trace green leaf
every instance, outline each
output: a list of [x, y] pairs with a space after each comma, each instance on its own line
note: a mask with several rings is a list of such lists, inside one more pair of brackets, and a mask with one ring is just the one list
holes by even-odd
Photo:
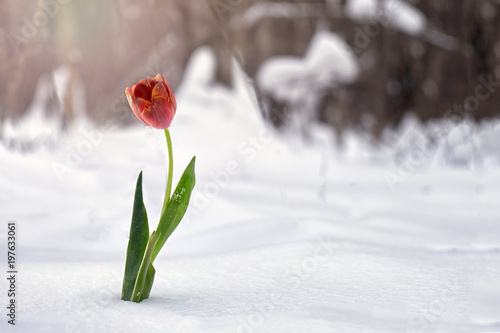
[[158, 239], [153, 253], [151, 262], [153, 262], [161, 249], [167, 240], [181, 221], [187, 209], [192, 191], [195, 185], [195, 163], [196, 157], [194, 156], [184, 171], [174, 192], [165, 210], [160, 219], [156, 232]]
[[153, 251], [158, 240], [158, 237], [155, 231], [153, 231], [149, 238], [146, 249], [137, 277], [132, 294], [131, 301], [135, 302], [139, 302], [144, 299], [148, 298], [151, 290], [154, 279], [155, 270], [152, 265], [151, 258]]
[[155, 274], [155, 268], [154, 268], [152, 263], [150, 262], [147, 273], [146, 278], [145, 284], [143, 289], [143, 293], [144, 295], [143, 299], [145, 299], [149, 298], [151, 290], [153, 285]]
[[122, 300], [130, 301], [135, 283], [146, 248], [148, 242], [149, 230], [146, 209], [143, 202], [142, 185], [142, 170], [138, 177], [136, 187], [130, 232], [127, 252], [124, 277], [122, 289]]

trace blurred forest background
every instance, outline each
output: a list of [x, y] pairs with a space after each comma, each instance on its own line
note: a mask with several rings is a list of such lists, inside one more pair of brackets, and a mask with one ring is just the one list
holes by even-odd
[[[16, 122], [25, 114], [38, 94], [45, 94], [44, 111], [47, 116], [57, 116], [63, 130], [78, 113], [85, 113], [98, 124], [114, 118], [125, 124], [133, 120], [124, 95], [124, 88], [147, 76], [163, 73], [175, 89], [181, 82], [184, 70], [192, 52], [201, 46], [211, 46], [217, 57], [217, 82], [231, 87], [232, 58], [245, 71], [253, 88], [257, 91], [264, 116], [277, 127], [285, 125], [288, 113], [295, 112], [307, 114], [303, 121], [320, 121], [331, 125], [339, 136], [347, 128], [357, 128], [379, 137], [386, 126], [396, 126], [407, 112], [412, 112], [424, 121], [434, 118], [455, 116], [482, 119], [499, 116], [500, 98], [500, 0], [314, 0], [306, 1], [194, 0], [119, 0], [113, 1], [91, 0], [0, 0], [0, 138], [4, 122]], [[348, 46], [357, 69], [355, 79], [314, 84], [314, 71], [306, 75], [291, 73], [289, 78], [307, 86], [306, 92], [317, 97], [314, 103], [295, 105], [301, 98], [283, 98], [259, 85], [258, 73], [266, 61], [283, 57], [304, 57], [313, 37], [319, 31], [329, 31], [339, 36]], [[57, 70], [63, 70], [68, 78], [61, 89], [53, 74]], [[337, 61], [334, 57], [321, 64], [326, 70]]]

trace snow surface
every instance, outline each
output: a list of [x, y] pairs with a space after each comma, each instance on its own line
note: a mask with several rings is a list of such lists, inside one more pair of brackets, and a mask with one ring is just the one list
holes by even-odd
[[[18, 228], [18, 307], [16, 327], [7, 324], [5, 313], [0, 324], [1, 332], [473, 332], [500, 331], [500, 223], [500, 173], [498, 167], [498, 148], [486, 142], [498, 138], [498, 123], [447, 134], [431, 149], [417, 139], [429, 129], [410, 119], [400, 131], [388, 134], [390, 144], [377, 146], [351, 132], [346, 135], [344, 149], [336, 146], [331, 132], [317, 124], [308, 143], [289, 133], [276, 133], [263, 124], [243, 78], [238, 77], [235, 90], [209, 85], [214, 58], [207, 48], [196, 52], [178, 95], [178, 112], [171, 128], [175, 160], [174, 180], [178, 177], [193, 154], [197, 155], [197, 186], [188, 213], [155, 262], [157, 274], [150, 299], [138, 304], [119, 300], [136, 176], [143, 169], [145, 199], [152, 230], [160, 212], [166, 175], [166, 156], [163, 132], [144, 127], [96, 129], [82, 120], [71, 133], [61, 136], [55, 146], [47, 145], [27, 155], [0, 145], [1, 171], [0, 185], [1, 219], [0, 244], [5, 248], [7, 221], [16, 220]], [[480, 168], [450, 166], [445, 158], [448, 147], [458, 147], [470, 133], [478, 133], [478, 151], [492, 159]], [[1, 297], [6, 305], [6, 282], [3, 278]], [[5, 250], [1, 262], [6, 263]]]

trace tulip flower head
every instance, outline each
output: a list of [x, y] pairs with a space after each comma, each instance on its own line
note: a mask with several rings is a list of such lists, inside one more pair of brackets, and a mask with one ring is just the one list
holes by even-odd
[[169, 128], [175, 114], [177, 104], [172, 90], [168, 82], [163, 75], [157, 74], [155, 78], [151, 77], [141, 80], [135, 85], [126, 88], [125, 92], [129, 103], [135, 115], [143, 122], [147, 125], [159, 129], [165, 129]]

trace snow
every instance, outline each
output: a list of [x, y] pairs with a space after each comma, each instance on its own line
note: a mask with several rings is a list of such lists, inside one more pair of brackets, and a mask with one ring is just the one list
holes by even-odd
[[404, 1], [398, 0], [349, 0], [346, 6], [346, 15], [354, 20], [366, 22], [373, 20], [385, 26], [389, 26], [405, 33], [412, 35], [417, 35], [425, 32], [427, 25], [427, 21], [423, 13], [411, 5]]
[[457, 51], [460, 46], [460, 42], [458, 38], [454, 37], [432, 29], [428, 28], [423, 36], [427, 42], [433, 45], [452, 51]]
[[[372, 24], [376, 22], [411, 35], [417, 35], [426, 31], [427, 25], [427, 21], [425, 15], [419, 10], [404, 0], [348, 0], [345, 6], [345, 12], [347, 17], [357, 21], [366, 22]], [[268, 17], [283, 18], [312, 17], [322, 17], [324, 14], [325, 7], [320, 4], [304, 2], [300, 3], [278, 2], [266, 3], [259, 2], [251, 4], [245, 11], [240, 21], [233, 20], [233, 24], [243, 24], [248, 28], [252, 27], [261, 20]], [[335, 8], [338, 3], [330, 0], [326, 6], [332, 8], [328, 12], [328, 16], [337, 16]]]
[[349, 17], [357, 19], [370, 19], [376, 17], [377, 9], [377, 5], [378, 5], [376, 0], [352, 0], [347, 2], [346, 8], [346, 12]]
[[298, 9], [296, 5], [291, 3], [283, 2], [279, 2], [270, 4], [262, 3], [255, 3], [245, 12], [244, 16], [244, 20], [248, 26], [252, 26], [260, 20], [265, 17], [273, 16], [274, 17], [294, 17], [298, 15]]
[[[64, 125], [62, 120], [64, 116], [63, 106], [68, 93], [66, 90], [71, 75], [70, 70], [67, 66], [61, 66], [53, 71], [52, 75], [46, 75], [42, 76], [37, 85], [33, 102], [29, 107], [25, 115], [14, 121], [8, 118], [3, 126], [0, 136], [4, 143], [16, 149], [32, 149], [42, 145], [53, 145], [59, 138]], [[72, 111], [73, 115], [67, 115], [81, 123], [85, 122], [84, 114], [83, 91], [81, 82], [75, 80], [72, 93], [73, 102], [76, 107]], [[48, 115], [40, 105], [53, 104], [51, 109], [52, 113]]]
[[250, 5], [248, 9], [245, 10], [240, 24], [244, 24], [249, 29], [262, 19], [271, 17], [278, 18], [314, 17], [317, 17], [322, 15], [324, 8], [321, 4], [307, 3], [300, 3], [296, 4], [287, 2], [278, 2], [268, 3], [258, 2]]
[[304, 57], [281, 56], [268, 59], [261, 67], [257, 75], [257, 82], [260, 89], [270, 94], [280, 101], [287, 101], [293, 104], [305, 99], [315, 91], [338, 85], [352, 82], [358, 76], [359, 70], [357, 60], [349, 46], [337, 34], [326, 31], [318, 31], [312, 39]]
[[[458, 332], [499, 331], [500, 311], [498, 280], [500, 273], [500, 174], [498, 166], [498, 124], [472, 125], [464, 123], [435, 142], [439, 146], [425, 151], [423, 160], [412, 158], [412, 148], [429, 129], [410, 117], [400, 131], [387, 132], [387, 144], [376, 146], [353, 132], [346, 132], [344, 148], [338, 148], [329, 129], [316, 125], [308, 143], [288, 133], [278, 134], [262, 122], [243, 78], [238, 75], [235, 90], [209, 84], [214, 64], [212, 52], [204, 47], [194, 55], [181, 88], [177, 91], [178, 110], [171, 129], [175, 161], [174, 179], [178, 179], [191, 157], [196, 154], [197, 185], [187, 215], [155, 261], [156, 275], [151, 297], [139, 304], [119, 300], [136, 176], [143, 169], [145, 201], [152, 230], [160, 214], [166, 175], [166, 156], [163, 132], [144, 127], [139, 121], [135, 127], [98, 129], [82, 121], [71, 133], [61, 134], [57, 144], [26, 153], [0, 147], [2, 177], [0, 181], [1, 222], [16, 221], [18, 228], [18, 287], [16, 328], [8, 325], [5, 313], [0, 324], [1, 332], [408, 332]], [[445, 158], [448, 144], [455, 148], [467, 142], [466, 137], [473, 134], [478, 152], [491, 161], [479, 174], [467, 164], [454, 164]], [[400, 177], [390, 186], [385, 176], [388, 172]], [[7, 302], [5, 278], [1, 285], [3, 305]], [[6, 225], [0, 231], [1, 244], [6, 245]], [[6, 263], [5, 250], [1, 262]]]

